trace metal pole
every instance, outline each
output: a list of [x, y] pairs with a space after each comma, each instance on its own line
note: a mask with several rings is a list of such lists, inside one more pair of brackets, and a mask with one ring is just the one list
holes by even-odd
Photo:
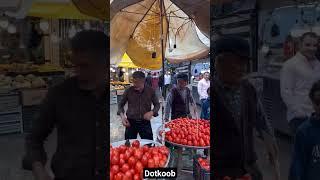
[[[160, 6], [160, 29], [161, 47], [161, 54], [162, 60], [163, 82], [164, 82], [165, 67], [164, 66], [165, 57], [164, 44], [164, 40], [163, 25], [163, 17], [165, 14], [165, 12], [163, 12], [164, 6], [163, 0], [159, 0]], [[164, 100], [162, 104], [162, 124], [163, 128], [162, 138], [162, 144], [165, 145], [165, 127], [164, 110], [164, 106], [165, 98], [167, 97], [164, 97], [165, 93], [163, 92], [166, 90], [163, 90], [162, 93]]]

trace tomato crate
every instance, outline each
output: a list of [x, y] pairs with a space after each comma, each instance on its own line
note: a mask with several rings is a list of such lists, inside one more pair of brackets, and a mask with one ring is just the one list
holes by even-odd
[[208, 171], [202, 168], [198, 161], [198, 159], [199, 157], [206, 158], [206, 156], [196, 155], [195, 154], [193, 161], [193, 176], [195, 180], [210, 180], [210, 171]]

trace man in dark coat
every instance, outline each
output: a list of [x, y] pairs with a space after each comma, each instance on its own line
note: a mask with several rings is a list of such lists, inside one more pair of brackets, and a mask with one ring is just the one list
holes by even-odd
[[261, 114], [261, 109], [258, 103], [255, 89], [246, 78], [247, 72], [247, 67], [250, 57], [250, 50], [248, 42], [240, 38], [234, 37], [223, 37], [214, 42], [215, 56], [215, 61], [216, 75], [212, 83], [214, 84], [212, 94], [212, 111], [213, 136], [214, 142], [212, 147], [214, 147], [213, 156], [214, 178], [219, 180], [226, 176], [237, 178], [241, 177], [246, 174], [250, 174], [253, 180], [263, 180], [262, 174], [256, 164], [257, 158], [255, 154], [254, 141], [254, 127], [260, 133], [266, 145], [270, 156], [273, 161], [277, 161], [277, 147], [273, 133], [273, 130], [269, 122]]

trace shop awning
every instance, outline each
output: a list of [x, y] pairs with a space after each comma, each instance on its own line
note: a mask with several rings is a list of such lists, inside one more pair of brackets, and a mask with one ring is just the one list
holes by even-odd
[[121, 61], [117, 66], [119, 67], [130, 68], [137, 68], [139, 67], [135, 65], [127, 54], [124, 54], [124, 55]]
[[108, 0], [72, 0], [72, 1], [74, 4], [79, 10], [81, 12], [84, 14], [98, 18], [102, 20], [109, 20], [109, 11], [110, 7], [109, 2]]
[[35, 0], [32, 5], [30, 10], [29, 10], [27, 14], [28, 16], [44, 18], [63, 19], [80, 19], [84, 20], [97, 19], [96, 17], [90, 16], [80, 12], [80, 10], [75, 6], [71, 0], [59, 0], [61, 1], [49, 0], [45, 1], [43, 0]]

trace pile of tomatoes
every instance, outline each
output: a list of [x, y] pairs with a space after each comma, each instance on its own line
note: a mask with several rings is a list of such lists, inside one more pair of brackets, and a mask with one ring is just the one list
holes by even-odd
[[122, 145], [118, 147], [112, 147], [111, 145], [110, 152], [110, 164], [111, 162], [110, 171], [110, 180], [140, 180], [144, 178], [142, 178], [143, 168], [160, 168], [165, 167], [168, 157], [169, 153], [169, 149], [164, 146], [150, 147], [146, 145], [140, 147], [140, 143], [138, 140], [134, 140], [131, 145], [125, 146], [127, 145]]
[[198, 161], [201, 167], [207, 171], [210, 171], [210, 162], [208, 161], [209, 160], [201, 157], [200, 158], [199, 156]]
[[[201, 147], [210, 146], [210, 122], [206, 120], [196, 119], [181, 118], [171, 121], [165, 125], [165, 127], [170, 129], [170, 131], [166, 132], [165, 137], [166, 141], [172, 142], [178, 144]], [[163, 131], [160, 131], [160, 136], [162, 132]]]

